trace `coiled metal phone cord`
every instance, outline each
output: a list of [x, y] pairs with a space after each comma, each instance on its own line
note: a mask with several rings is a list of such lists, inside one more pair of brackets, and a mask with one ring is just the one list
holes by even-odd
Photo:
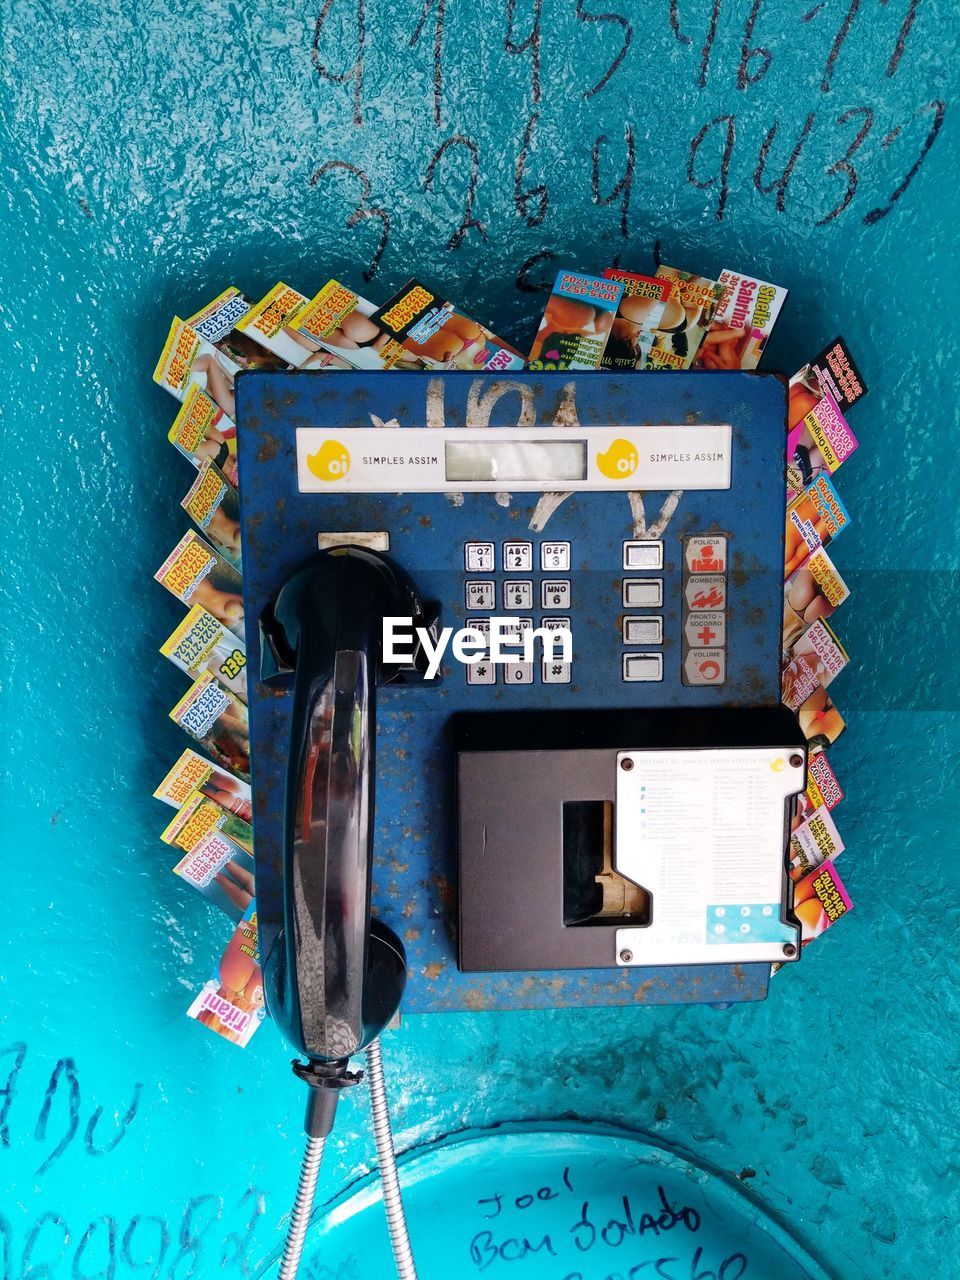
[[[366, 1057], [375, 1142], [389, 1234], [399, 1280], [417, 1280], [402, 1201], [385, 1088], [380, 1044], [378, 1039], [367, 1048]], [[311, 1088], [307, 1114], [307, 1141], [294, 1205], [286, 1239], [278, 1280], [296, 1280], [312, 1213], [325, 1142], [333, 1122], [338, 1090], [325, 1088]]]

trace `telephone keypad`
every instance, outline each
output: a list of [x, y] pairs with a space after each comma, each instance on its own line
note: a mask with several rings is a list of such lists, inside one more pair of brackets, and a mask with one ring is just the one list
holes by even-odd
[[[677, 659], [683, 684], [697, 686], [720, 685], [726, 682], [728, 534], [710, 534], [684, 536], [679, 566], [665, 565], [665, 543], [657, 539], [629, 539], [622, 542], [621, 604], [626, 613], [619, 619], [623, 646], [642, 646], [644, 651], [622, 652], [620, 678], [627, 683], [664, 681], [664, 653], [652, 649], [665, 644], [663, 570], [680, 568], [680, 652]], [[498, 603], [505, 612], [539, 609], [544, 613], [536, 625], [552, 630], [564, 626], [572, 628], [572, 579], [547, 575], [569, 572], [572, 561], [571, 542], [543, 541], [537, 546], [533, 541], [512, 539], [501, 542], [465, 542], [464, 559], [467, 574], [497, 572], [498, 561], [503, 578], [465, 579], [464, 597], [467, 610], [496, 610]], [[486, 660], [466, 665], [467, 684], [572, 684], [572, 663], [545, 657], [539, 646], [535, 661], [516, 660], [496, 665]], [[519, 632], [535, 625], [532, 617], [513, 618], [511, 630]], [[489, 619], [474, 619], [467, 622], [489, 633]], [[506, 575], [538, 572], [543, 576], [520, 578]]]

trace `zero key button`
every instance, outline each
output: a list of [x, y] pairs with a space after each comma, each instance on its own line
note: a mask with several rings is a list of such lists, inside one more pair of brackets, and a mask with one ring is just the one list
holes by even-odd
[[725, 650], [716, 648], [696, 648], [688, 651], [684, 660], [684, 683], [691, 686], [722, 685], [725, 681]]

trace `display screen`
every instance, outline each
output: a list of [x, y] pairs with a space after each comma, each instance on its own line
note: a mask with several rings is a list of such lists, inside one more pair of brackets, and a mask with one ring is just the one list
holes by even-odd
[[583, 481], [587, 480], [587, 442], [583, 439], [528, 440], [524, 441], [491, 439], [458, 441], [447, 438], [444, 443], [445, 477], [448, 482], [542, 482]]

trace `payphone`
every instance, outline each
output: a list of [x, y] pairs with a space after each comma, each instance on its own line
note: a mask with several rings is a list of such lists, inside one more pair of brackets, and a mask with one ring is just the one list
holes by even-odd
[[252, 673], [250, 702], [261, 959], [268, 1011], [307, 1063], [300, 1073], [322, 1084], [376, 1037], [400, 1001], [410, 1010], [630, 1003], [639, 998], [722, 1002], [763, 997], [771, 964], [796, 959], [800, 944], [785, 866], [791, 798], [804, 787], [806, 754], [796, 721], [779, 703], [786, 386], [776, 375], [747, 373], [542, 374], [302, 373], [243, 373], [237, 388], [248, 650]]

